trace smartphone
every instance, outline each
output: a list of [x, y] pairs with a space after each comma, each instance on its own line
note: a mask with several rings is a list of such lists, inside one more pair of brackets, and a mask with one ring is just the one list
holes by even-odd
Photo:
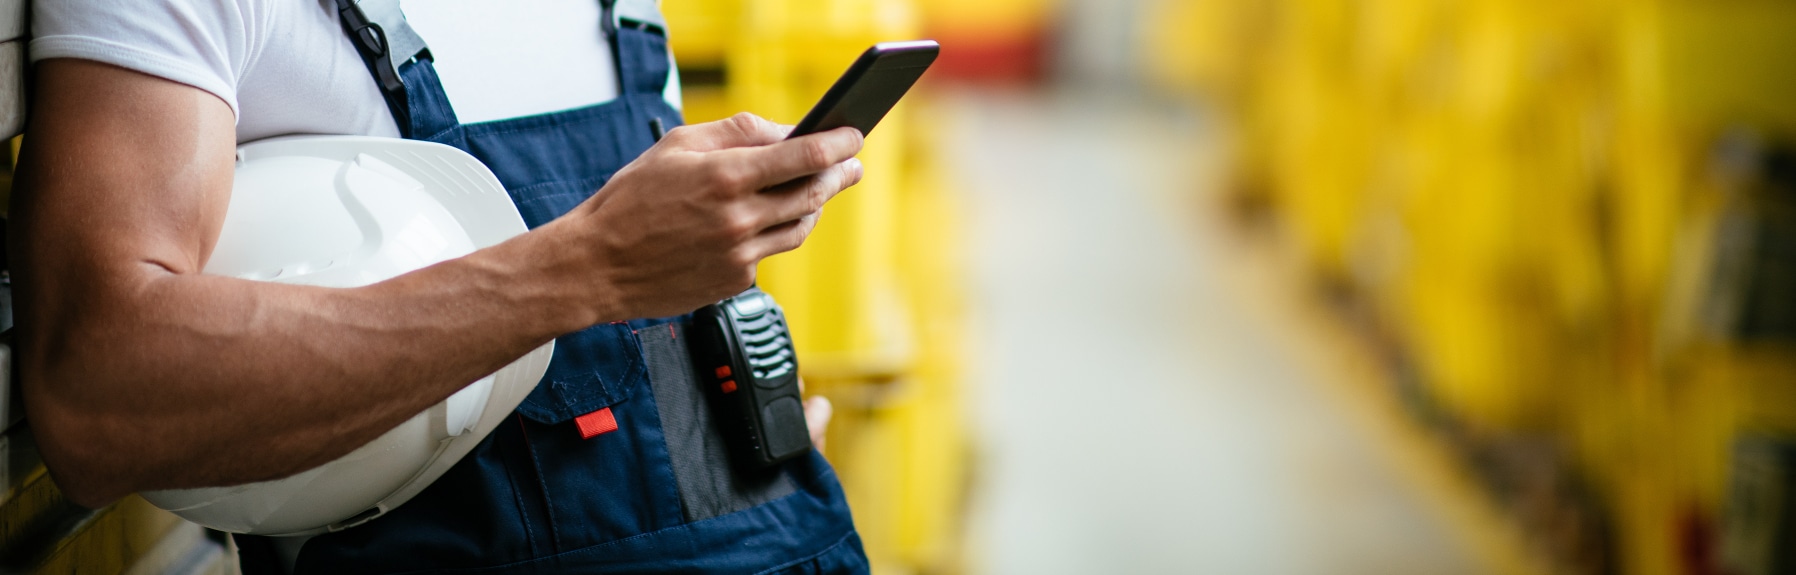
[[939, 55], [939, 44], [932, 40], [878, 43], [863, 53], [798, 124], [788, 137], [792, 138], [846, 126], [856, 127], [863, 135], [869, 134], [876, 125], [918, 80]]

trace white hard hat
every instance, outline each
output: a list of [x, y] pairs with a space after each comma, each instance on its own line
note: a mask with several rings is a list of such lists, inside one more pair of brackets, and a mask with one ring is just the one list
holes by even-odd
[[[233, 190], [224, 225], [204, 273], [275, 282], [333, 287], [365, 286], [496, 244], [527, 230], [524, 222], [496, 177], [474, 157], [447, 145], [398, 139], [348, 136], [298, 136], [259, 141], [238, 148]], [[500, 424], [531, 391], [547, 369], [553, 346], [552, 341], [460, 391], [367, 444], [334, 461], [287, 478], [238, 486], [144, 492], [143, 498], [188, 520], [222, 531], [266, 535], [304, 535], [344, 529], [377, 517], [407, 501], [444, 473]]]

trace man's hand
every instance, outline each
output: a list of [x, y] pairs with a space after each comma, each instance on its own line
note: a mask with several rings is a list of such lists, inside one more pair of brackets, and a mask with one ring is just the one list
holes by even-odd
[[789, 129], [745, 113], [726, 120], [677, 128], [620, 173], [588, 201], [552, 225], [571, 235], [589, 273], [583, 276], [604, 308], [597, 310], [599, 321], [674, 315], [732, 296], [753, 283], [756, 264], [765, 257], [797, 248], [812, 230], [826, 201], [861, 179], [861, 164], [853, 157], [862, 147], [862, 134], [849, 127], [785, 141]]

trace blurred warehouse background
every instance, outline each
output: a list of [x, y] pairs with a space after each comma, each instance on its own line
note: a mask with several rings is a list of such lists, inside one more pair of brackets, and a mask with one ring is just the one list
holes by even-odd
[[[1773, 0], [665, 0], [690, 123], [747, 110], [792, 123], [869, 43], [926, 36], [943, 43], [942, 61], [867, 142], [865, 182], [836, 200], [806, 248], [765, 262], [760, 283], [788, 308], [808, 385], [837, 406], [825, 453], [839, 469], [877, 573], [1019, 573], [1764, 575], [1796, 573], [1796, 2]], [[45, 475], [18, 414], [1, 403], [0, 571], [178, 573], [232, 571], [216, 540], [133, 497], [95, 514], [64, 503]]]
[[1516, 573], [1795, 573], [1796, 392], [1793, 360], [1796, 166], [1789, 141], [1796, 118], [1796, 5], [1774, 0], [1483, 0], [791, 1], [669, 0], [693, 120], [744, 109], [794, 119], [861, 47], [871, 41], [925, 35], [944, 42], [944, 64], [869, 145], [872, 180], [834, 207], [814, 246], [767, 265], [768, 282], [802, 319], [811, 377], [852, 414], [832, 431], [831, 456], [842, 468], [871, 549], [888, 569], [924, 572]]
[[1418, 429], [1443, 445], [1550, 569], [1572, 573], [1796, 573], [1792, 507], [1792, 336], [1796, 336], [1791, 135], [1796, 134], [1796, 5], [1764, 1], [1258, 1], [1159, 2], [1145, 9], [1141, 58], [1155, 86], [1204, 101], [1225, 125], [1231, 160], [1224, 193], [1238, 218], [1265, 224], [1290, 248], [1319, 297], [1327, 298], [1391, 374], [1378, 392], [1399, 397]]

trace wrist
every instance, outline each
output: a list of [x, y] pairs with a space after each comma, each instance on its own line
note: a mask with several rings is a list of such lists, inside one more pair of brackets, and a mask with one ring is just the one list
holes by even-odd
[[516, 245], [516, 252], [498, 255], [524, 264], [515, 279], [521, 290], [543, 301], [546, 312], [564, 333], [603, 323], [628, 319], [622, 299], [597, 248], [600, 242], [589, 233], [590, 228], [571, 221], [578, 216], [570, 215], [550, 222], [507, 243]]

